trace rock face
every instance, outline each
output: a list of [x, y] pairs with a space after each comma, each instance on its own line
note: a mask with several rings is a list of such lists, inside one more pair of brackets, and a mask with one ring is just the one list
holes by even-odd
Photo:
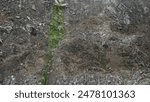
[[[110, 84], [150, 84], [150, 14], [150, 4], [149, 0], [65, 0], [64, 2], [68, 4], [67, 7], [63, 7], [65, 20], [66, 34], [65, 38], [61, 41], [58, 47], [55, 51], [53, 56], [53, 60], [52, 67], [49, 73], [49, 84]], [[48, 29], [50, 14], [50, 4], [53, 0], [0, 0], [0, 84], [41, 84], [40, 82], [42, 70], [47, 61], [48, 37]]]
[[150, 22], [150, 4], [149, 0], [65, 0], [70, 5], [64, 10], [65, 17], [66, 31], [67, 33], [65, 37], [61, 42], [56, 50], [54, 54], [52, 68], [49, 75], [49, 84], [96, 84], [143, 84], [150, 84]]
[[47, 39], [48, 33], [47, 35], [49, 21], [50, 11], [50, 1], [48, 0], [0, 0], [0, 84], [40, 84], [41, 75], [42, 69], [43, 69], [46, 62], [47, 48], [47, 43], [48, 45]]

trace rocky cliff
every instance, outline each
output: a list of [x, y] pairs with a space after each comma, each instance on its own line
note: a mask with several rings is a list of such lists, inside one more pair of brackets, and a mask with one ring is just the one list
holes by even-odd
[[53, 61], [53, 67], [49, 76], [49, 83], [52, 84], [95, 84], [93, 85], [102, 84], [112, 85], [117, 84], [150, 84], [150, 30], [150, 4], [148, 0], [65, 0], [69, 4], [67, 9], [65, 11], [66, 35], [63, 41], [59, 45], [54, 54]]
[[50, 1], [48, 0], [0, 0], [0, 84], [40, 84], [41, 76], [42, 69], [43, 69], [46, 62], [47, 50], [48, 43], [47, 39], [48, 33], [48, 28], [50, 13]]
[[[49, 84], [59, 85], [60, 84], [73, 84], [96, 85], [133, 84], [150, 84], [150, 14], [150, 4], [149, 0], [64, 0], [68, 5], [62, 8], [64, 15], [65, 30], [66, 30], [64, 39], [59, 43], [56, 49], [53, 49], [54, 53], [53, 52], [52, 65], [49, 71]], [[48, 33], [50, 14], [50, 6], [53, 0], [0, 0], [0, 84], [41, 84], [42, 72], [48, 61]]]

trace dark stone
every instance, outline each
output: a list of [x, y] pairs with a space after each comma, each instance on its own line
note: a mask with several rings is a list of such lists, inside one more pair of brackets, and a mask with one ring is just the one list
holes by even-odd
[[33, 27], [31, 27], [31, 31], [30, 34], [34, 36], [38, 35], [37, 34], [37, 32], [35, 28]]

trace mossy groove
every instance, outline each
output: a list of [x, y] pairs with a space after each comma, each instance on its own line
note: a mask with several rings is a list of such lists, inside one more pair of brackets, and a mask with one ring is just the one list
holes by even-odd
[[47, 85], [48, 83], [49, 78], [48, 75], [49, 75], [48, 73], [50, 69], [52, 66], [52, 62], [53, 54], [52, 56], [53, 51], [57, 46], [60, 40], [62, 40], [64, 35], [65, 30], [64, 27], [64, 23], [63, 10], [61, 6], [52, 4], [51, 7], [50, 19], [50, 23], [48, 31], [49, 32], [48, 39], [48, 61], [43, 71], [43, 75], [42, 82], [43, 85]]

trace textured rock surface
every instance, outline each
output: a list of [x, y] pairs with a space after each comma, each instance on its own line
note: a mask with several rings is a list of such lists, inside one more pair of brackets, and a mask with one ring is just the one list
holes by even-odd
[[[64, 10], [65, 23], [66, 27], [66, 35], [63, 41], [59, 45], [54, 54], [53, 62], [53, 66], [50, 71], [49, 78], [49, 84], [150, 84], [150, 22], [150, 4], [149, 0], [65, 0], [65, 2], [69, 4]], [[0, 84], [40, 84], [41, 74], [43, 68], [46, 63], [47, 50], [48, 44], [47, 39], [48, 37], [47, 32], [50, 15], [50, 2], [53, 0], [0, 0]]]
[[46, 62], [47, 46], [47, 35], [50, 12], [50, 1], [48, 0], [0, 0], [0, 84], [40, 84], [41, 75], [42, 69], [43, 69]]
[[65, 11], [65, 21], [67, 34], [64, 40], [60, 43], [59, 47], [55, 51], [53, 61], [53, 67], [50, 72], [49, 79], [49, 84], [150, 84], [150, 22], [150, 4], [149, 0], [65, 0], [69, 4], [67, 9]]

